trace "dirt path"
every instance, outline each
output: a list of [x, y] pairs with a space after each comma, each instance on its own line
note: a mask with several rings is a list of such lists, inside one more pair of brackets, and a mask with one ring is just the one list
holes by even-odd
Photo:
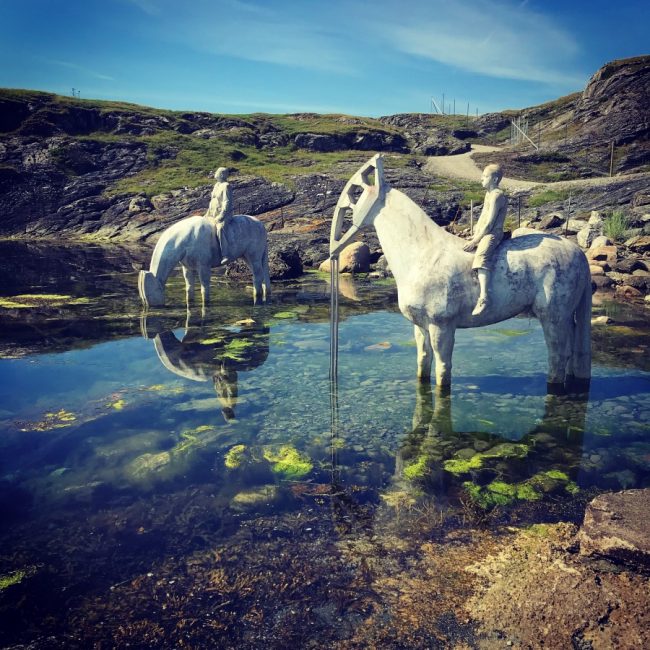
[[[463, 154], [455, 155], [429, 157], [424, 170], [432, 175], [480, 182], [482, 171], [471, 158], [472, 153], [500, 151], [499, 147], [473, 144], [471, 151]], [[645, 177], [650, 181], [650, 172], [622, 176], [579, 179], [575, 180], [543, 183], [504, 177], [501, 182], [501, 186], [508, 190], [524, 190], [539, 187], [558, 189], [568, 189], [584, 187], [605, 186]]]

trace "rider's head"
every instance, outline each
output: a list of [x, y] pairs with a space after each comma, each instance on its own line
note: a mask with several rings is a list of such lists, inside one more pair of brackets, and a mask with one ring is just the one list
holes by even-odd
[[483, 172], [482, 179], [482, 183], [484, 187], [487, 187], [487, 184], [491, 184], [495, 187], [498, 185], [502, 178], [503, 173], [500, 164], [491, 164], [486, 166]]
[[228, 168], [223, 167], [219, 167], [215, 172], [214, 175], [215, 180], [223, 182], [226, 181], [228, 176], [229, 172]]

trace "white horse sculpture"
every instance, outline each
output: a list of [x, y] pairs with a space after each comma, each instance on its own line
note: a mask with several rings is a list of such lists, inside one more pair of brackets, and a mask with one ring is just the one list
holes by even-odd
[[[220, 265], [222, 256], [216, 233], [214, 221], [209, 218], [199, 215], [186, 218], [172, 225], [163, 232], [154, 249], [149, 271], [140, 271], [138, 289], [145, 308], [165, 305], [165, 284], [170, 274], [177, 264], [181, 264], [186, 285], [186, 296], [188, 303], [194, 299], [194, 285], [197, 274], [199, 279], [203, 305], [209, 303], [211, 268]], [[246, 215], [234, 215], [228, 223], [228, 240], [231, 244], [230, 259], [244, 258], [253, 273], [254, 302], [261, 293], [264, 301], [270, 293], [270, 279], [268, 263], [268, 246], [265, 226], [256, 218]]]
[[[374, 226], [387, 261], [397, 283], [399, 307], [404, 316], [414, 323], [417, 352], [417, 373], [421, 380], [429, 380], [434, 356], [436, 384], [442, 388], [451, 384], [452, 355], [456, 328], [477, 327], [501, 321], [530, 310], [541, 322], [548, 350], [548, 392], [562, 392], [565, 382], [588, 383], [591, 375], [591, 279], [586, 257], [576, 245], [564, 238], [527, 231], [503, 242], [496, 251], [491, 282], [491, 300], [488, 310], [477, 316], [471, 315], [480, 289], [472, 270], [473, 254], [463, 251], [464, 241], [435, 224], [422, 209], [403, 193], [390, 187], [384, 179], [382, 158], [377, 154], [351, 178], [341, 194], [333, 217], [330, 244], [330, 257], [335, 258], [356, 236], [360, 229]], [[351, 212], [352, 224], [347, 233], [342, 234], [344, 218]]]

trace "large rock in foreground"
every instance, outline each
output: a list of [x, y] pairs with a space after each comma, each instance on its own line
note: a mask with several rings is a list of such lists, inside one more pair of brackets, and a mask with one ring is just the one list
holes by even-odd
[[631, 565], [639, 569], [650, 571], [650, 488], [640, 490], [630, 490], [597, 496], [588, 506], [579, 536], [581, 554], [601, 557]]

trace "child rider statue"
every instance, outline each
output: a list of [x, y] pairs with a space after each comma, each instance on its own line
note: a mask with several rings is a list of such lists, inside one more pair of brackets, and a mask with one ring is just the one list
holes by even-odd
[[472, 315], [481, 315], [490, 305], [489, 278], [493, 263], [494, 253], [504, 236], [503, 228], [507, 210], [507, 199], [502, 190], [497, 187], [502, 178], [502, 171], [500, 166], [492, 163], [485, 168], [482, 175], [481, 184], [487, 190], [481, 214], [476, 224], [472, 238], [464, 247], [464, 251], [475, 252], [472, 268], [476, 270], [479, 282], [480, 294]]
[[227, 180], [229, 172], [227, 168], [221, 167], [216, 170], [214, 177], [216, 182], [212, 191], [210, 203], [205, 216], [213, 219], [216, 227], [216, 234], [220, 245], [221, 253], [221, 264], [225, 264], [230, 261], [229, 252], [230, 254], [227, 230], [227, 226], [233, 215], [233, 209], [232, 191]]

